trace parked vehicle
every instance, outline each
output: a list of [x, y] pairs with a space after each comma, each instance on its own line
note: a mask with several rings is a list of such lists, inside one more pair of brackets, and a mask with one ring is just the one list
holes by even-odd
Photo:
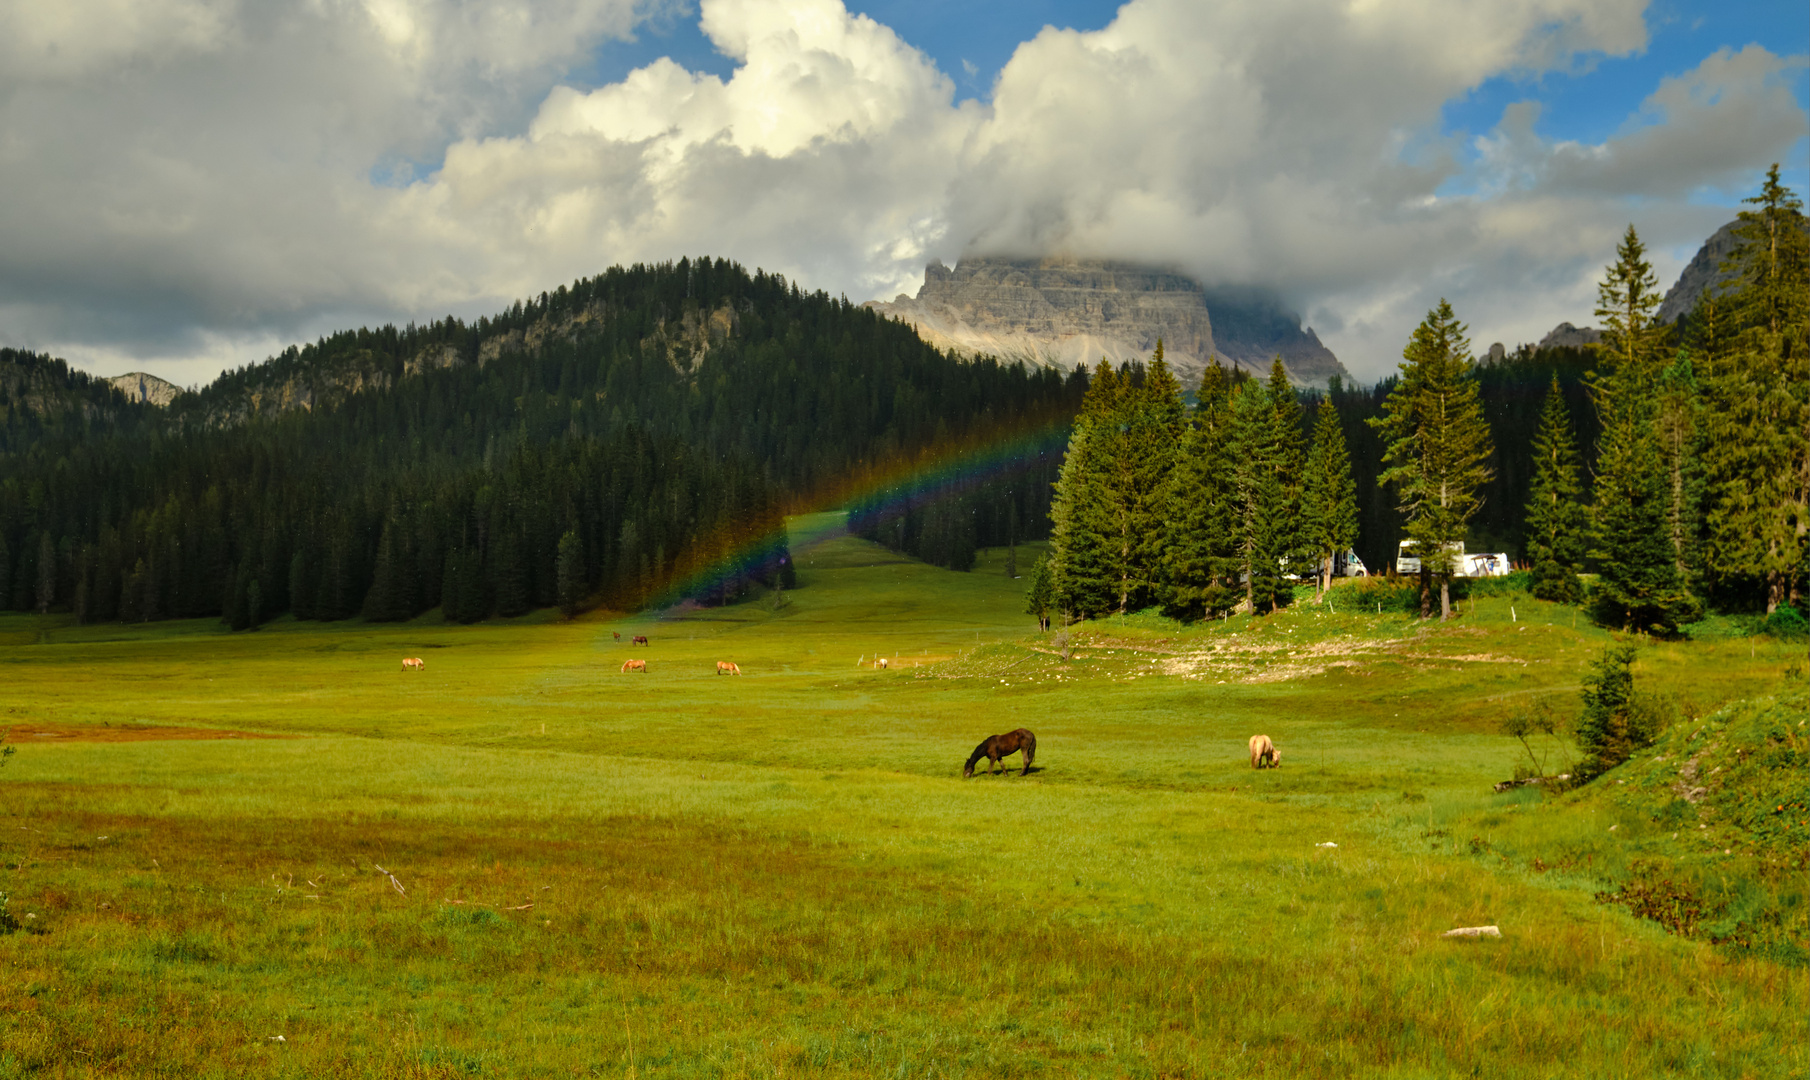
[[[1411, 553], [1415, 545], [1414, 541], [1406, 539], [1400, 542], [1395, 571], [1400, 575], [1407, 576], [1418, 575], [1421, 570], [1421, 560], [1419, 556]], [[1445, 545], [1445, 550], [1449, 552], [1455, 566], [1459, 566], [1461, 571], [1461, 565], [1464, 554], [1464, 547], [1462, 541], [1453, 541]]]
[[1369, 576], [1367, 569], [1354, 550], [1349, 549], [1342, 554], [1335, 556], [1333, 561], [1332, 576], [1336, 578], [1348, 577], [1352, 578], [1365, 577]]
[[[1512, 571], [1512, 565], [1506, 553], [1465, 553], [1462, 542], [1451, 542], [1446, 545], [1446, 550], [1450, 553], [1454, 576], [1468, 578], [1495, 577], [1507, 576]], [[1402, 540], [1396, 564], [1398, 574], [1405, 576], [1418, 575], [1421, 568], [1421, 559], [1410, 553], [1414, 541]]]

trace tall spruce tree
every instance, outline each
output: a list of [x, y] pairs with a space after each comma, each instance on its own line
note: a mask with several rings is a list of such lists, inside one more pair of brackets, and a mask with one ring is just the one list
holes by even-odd
[[1306, 549], [1318, 564], [1317, 580], [1321, 596], [1329, 588], [1335, 560], [1356, 543], [1358, 534], [1357, 499], [1349, 454], [1336, 408], [1329, 399], [1323, 399], [1317, 411], [1312, 445], [1306, 467], [1302, 507]]
[[584, 596], [585, 584], [585, 566], [582, 539], [576, 530], [567, 530], [558, 541], [556, 559], [556, 585], [557, 603], [564, 617], [570, 619], [578, 613]]
[[1253, 380], [1240, 384], [1232, 395], [1227, 450], [1234, 552], [1233, 561], [1237, 576], [1243, 582], [1245, 604], [1252, 614], [1278, 610], [1286, 584], [1282, 573], [1289, 545], [1281, 473], [1276, 464], [1278, 457], [1276, 415], [1267, 386]]
[[1307, 449], [1305, 445], [1299, 397], [1278, 353], [1273, 359], [1266, 387], [1272, 411], [1274, 457], [1272, 463], [1279, 491], [1277, 507], [1280, 515], [1276, 523], [1278, 553], [1284, 573], [1292, 575], [1307, 572], [1312, 555], [1307, 535], [1303, 503]]
[[1800, 198], [1781, 184], [1775, 163], [1757, 195], [1745, 201], [1757, 208], [1740, 214], [1734, 250], [1721, 267], [1736, 274], [1728, 297], [1708, 306], [1708, 314], [1727, 313], [1697, 352], [1705, 364], [1705, 563], [1731, 591], [1748, 581], [1756, 583], [1768, 613], [1799, 598], [1810, 558], [1805, 542], [1810, 525], [1810, 283], [1810, 237]]
[[1596, 313], [1603, 327], [1597, 354], [1609, 369], [1591, 380], [1592, 398], [1602, 422], [1595, 478], [1591, 557], [1597, 561], [1599, 616], [1628, 630], [1672, 632], [1696, 612], [1679, 569], [1681, 561], [1670, 526], [1673, 512], [1664, 447], [1658, 431], [1659, 381], [1669, 328], [1654, 324], [1651, 318], [1661, 299], [1637, 232], [1630, 225], [1600, 286]]
[[1172, 617], [1191, 620], [1228, 611], [1236, 599], [1236, 555], [1233, 544], [1229, 448], [1232, 380], [1216, 355], [1203, 373], [1196, 400], [1194, 422], [1183, 437], [1168, 484], [1163, 553], [1164, 607]]
[[1385, 441], [1384, 465], [1377, 482], [1395, 488], [1399, 510], [1407, 517], [1405, 530], [1421, 563], [1421, 617], [1430, 615], [1430, 578], [1439, 578], [1442, 621], [1450, 616], [1450, 579], [1454, 571], [1451, 546], [1463, 547], [1468, 520], [1480, 505], [1479, 490], [1493, 475], [1485, 463], [1492, 451], [1490, 430], [1481, 407], [1465, 326], [1457, 320], [1448, 302], [1442, 299], [1414, 332], [1404, 352], [1400, 381], [1383, 404], [1383, 416], [1367, 419]]
[[1142, 382], [1123, 397], [1121, 450], [1126, 460], [1120, 471], [1123, 488], [1117, 499], [1123, 505], [1124, 539], [1118, 609], [1121, 614], [1146, 607], [1158, 600], [1166, 535], [1167, 499], [1170, 479], [1180, 455], [1187, 426], [1180, 385], [1165, 361], [1163, 343], [1159, 340]]
[[1540, 599], [1567, 604], [1580, 602], [1583, 594], [1579, 578], [1588, 527], [1587, 511], [1583, 504], [1576, 439], [1560, 385], [1555, 374], [1541, 412], [1540, 423], [1533, 444], [1533, 475], [1531, 495], [1526, 508], [1526, 557], [1532, 564], [1533, 594]]
[[1103, 615], [1116, 608], [1116, 589], [1121, 576], [1121, 564], [1113, 542], [1119, 532], [1120, 518], [1113, 481], [1116, 464], [1114, 452], [1121, 397], [1129, 390], [1117, 372], [1103, 359], [1094, 372], [1077, 417], [1055, 489], [1051, 510], [1051, 566], [1056, 605], [1061, 611], [1084, 617]]

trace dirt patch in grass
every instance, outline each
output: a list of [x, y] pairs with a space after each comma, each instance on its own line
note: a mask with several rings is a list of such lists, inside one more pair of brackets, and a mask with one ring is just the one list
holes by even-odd
[[302, 736], [283, 734], [266, 734], [224, 729], [147, 725], [76, 726], [40, 724], [15, 725], [4, 731], [5, 741], [16, 745], [51, 742], [93, 742], [110, 743], [171, 740], [273, 739], [294, 739]]

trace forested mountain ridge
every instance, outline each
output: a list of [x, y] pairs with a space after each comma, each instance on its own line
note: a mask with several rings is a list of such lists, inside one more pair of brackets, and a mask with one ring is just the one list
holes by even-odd
[[0, 458], [43, 439], [141, 425], [151, 416], [150, 407], [133, 401], [108, 381], [72, 368], [62, 360], [28, 351], [0, 348]]
[[[0, 475], [0, 604], [20, 609], [69, 607], [86, 620], [220, 614], [240, 626], [289, 610], [304, 618], [405, 618], [434, 607], [464, 620], [594, 597], [632, 607], [666, 595], [676, 581], [701, 598], [720, 600], [785, 575], [782, 513], [869, 476], [889, 475], [998, 431], [1061, 426], [1080, 397], [1076, 382], [1060, 373], [948, 358], [901, 326], [854, 305], [718, 259], [616, 269], [513, 306], [494, 318], [347, 331], [232, 373], [160, 410], [127, 411], [131, 424], [34, 430], [7, 452]], [[1023, 521], [1039, 520], [1047, 494], [1025, 491]]]

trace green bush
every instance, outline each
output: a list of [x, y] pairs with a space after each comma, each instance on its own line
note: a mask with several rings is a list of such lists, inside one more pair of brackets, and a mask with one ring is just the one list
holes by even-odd
[[1810, 622], [1796, 606], [1786, 605], [1778, 608], [1760, 623], [1759, 632], [1776, 639], [1792, 641], [1810, 639]]

